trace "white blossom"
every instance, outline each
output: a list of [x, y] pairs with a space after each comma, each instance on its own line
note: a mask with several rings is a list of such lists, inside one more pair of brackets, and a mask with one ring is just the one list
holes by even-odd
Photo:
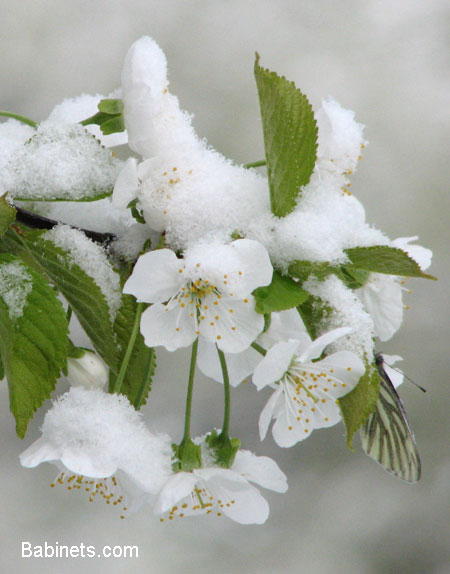
[[341, 419], [337, 400], [352, 390], [357, 384], [365, 370], [363, 362], [356, 354], [345, 350], [334, 353], [321, 360], [315, 361], [322, 353], [326, 346], [349, 333], [351, 328], [337, 328], [312, 341], [306, 333], [297, 339], [275, 344], [256, 368], [253, 377], [253, 381], [259, 390], [269, 385], [275, 390], [260, 415], [259, 426], [261, 441], [265, 438], [271, 420], [276, 419], [271, 432], [278, 446], [289, 447], [308, 437], [315, 428], [328, 427], [336, 424]]
[[288, 489], [286, 477], [273, 460], [265, 456], [259, 457], [248, 451], [241, 450], [236, 453], [235, 459], [230, 469], [226, 469], [213, 465], [187, 472], [180, 472], [172, 475], [161, 490], [155, 503], [154, 512], [164, 518], [170, 518], [215, 513], [219, 516], [224, 515], [241, 524], [262, 524], [267, 520], [269, 513], [269, 505], [257, 488], [249, 483], [253, 483], [276, 492], [283, 493]]
[[238, 352], [248, 347], [262, 331], [264, 324], [263, 316], [254, 310], [254, 299], [251, 293], [256, 287], [269, 284], [272, 276], [272, 268], [267, 252], [263, 246], [253, 240], [241, 239], [228, 245], [216, 244], [200, 245], [187, 251], [183, 259], [178, 259], [172, 250], [162, 249], [147, 253], [141, 256], [124, 287], [124, 293], [133, 294], [138, 300], [154, 304], [142, 314], [141, 331], [147, 345], [151, 347], [162, 345], [170, 351], [190, 345], [199, 335], [216, 344], [222, 350], [228, 352]]
[[150, 432], [125, 396], [106, 393], [98, 389], [88, 389], [81, 387], [72, 387], [69, 392], [60, 397], [46, 414], [42, 428], [42, 436], [38, 439], [19, 456], [23, 467], [35, 467], [43, 462], [53, 462], [60, 472], [52, 486], [58, 484], [66, 486], [68, 490], [80, 490], [87, 493], [91, 502], [97, 496], [102, 498], [109, 504], [121, 507], [123, 512], [136, 510], [158, 492], [171, 473], [171, 453], [170, 440], [167, 435], [155, 435]]

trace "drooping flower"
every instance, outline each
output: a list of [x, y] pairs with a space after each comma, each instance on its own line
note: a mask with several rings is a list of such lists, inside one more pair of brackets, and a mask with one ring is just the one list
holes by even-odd
[[224, 515], [241, 524], [262, 524], [267, 520], [269, 513], [269, 505], [257, 488], [249, 483], [254, 483], [265, 488], [281, 493], [285, 493], [288, 487], [286, 477], [273, 460], [264, 456], [257, 456], [248, 451], [239, 450], [230, 469], [225, 469], [212, 464], [204, 468], [195, 469], [191, 472], [179, 472], [171, 476], [160, 492], [154, 507], [154, 511], [161, 519], [206, 514]]
[[312, 341], [306, 333], [296, 340], [278, 343], [271, 348], [254, 372], [253, 381], [259, 390], [269, 385], [275, 390], [260, 415], [259, 426], [261, 441], [265, 438], [271, 420], [276, 419], [271, 432], [278, 446], [289, 447], [309, 436], [314, 429], [335, 425], [341, 418], [337, 400], [352, 390], [357, 384], [365, 370], [363, 362], [355, 353], [347, 351], [339, 351], [317, 361], [326, 346], [350, 332], [350, 328], [337, 328]]
[[72, 387], [69, 392], [60, 397], [46, 414], [42, 428], [42, 436], [38, 439], [19, 456], [22, 466], [32, 468], [43, 462], [53, 462], [61, 472], [52, 485], [65, 485], [68, 490], [80, 490], [87, 493], [90, 501], [100, 496], [109, 504], [120, 507], [123, 512], [136, 510], [159, 491], [170, 475], [171, 469], [171, 453], [170, 440], [167, 435], [155, 435], [150, 432], [125, 396], [106, 393], [98, 389], [89, 389], [81, 387]]
[[213, 243], [192, 248], [186, 252], [184, 259], [180, 259], [168, 248], [147, 253], [141, 256], [124, 287], [124, 293], [133, 294], [138, 300], [154, 304], [142, 314], [141, 331], [147, 345], [151, 347], [162, 345], [170, 351], [190, 345], [199, 335], [216, 344], [223, 351], [235, 353], [247, 348], [262, 331], [264, 324], [263, 316], [255, 312], [252, 292], [256, 287], [269, 284], [272, 276], [272, 268], [266, 249], [254, 240], [242, 239], [226, 245]]
[[[374, 334], [382, 341], [387, 341], [394, 335], [401, 326], [404, 308], [403, 301], [403, 292], [409, 290], [404, 287], [405, 279], [397, 276], [377, 273], [371, 273], [366, 284], [356, 292], [361, 301], [372, 318], [374, 325]], [[432, 251], [419, 245], [410, 245], [411, 241], [417, 240], [417, 236], [405, 238], [397, 238], [391, 242], [391, 246], [401, 249], [418, 263], [422, 270], [426, 270], [431, 265]]]

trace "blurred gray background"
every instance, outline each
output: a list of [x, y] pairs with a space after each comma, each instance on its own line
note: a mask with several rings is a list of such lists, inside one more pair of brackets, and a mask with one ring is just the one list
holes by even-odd
[[[41, 121], [61, 99], [85, 93], [107, 93], [119, 85], [122, 60], [130, 44], [144, 33], [153, 36], [164, 50], [169, 62], [171, 85], [183, 108], [195, 114], [195, 128], [216, 148], [239, 163], [264, 157], [256, 91], [252, 73], [255, 50], [260, 53], [262, 64], [295, 81], [317, 109], [321, 98], [332, 94], [343, 106], [355, 110], [357, 120], [365, 124], [369, 143], [351, 189], [365, 204], [368, 220], [394, 237], [415, 235], [436, 254], [431, 271], [440, 282], [408, 281], [413, 290], [402, 330], [382, 350], [404, 356], [403, 370], [429, 391], [425, 396], [408, 382], [400, 389], [422, 455], [423, 479], [413, 487], [391, 477], [362, 453], [357, 438], [353, 454], [345, 446], [343, 425], [314, 433], [305, 443], [288, 450], [278, 449], [269, 436], [261, 445], [257, 433], [257, 415], [268, 397], [245, 384], [234, 391], [233, 434], [242, 438], [246, 448], [274, 457], [288, 475], [290, 487], [286, 495], [267, 494], [272, 512], [266, 525], [243, 527], [225, 519], [186, 519], [161, 525], [148, 508], [122, 522], [110, 507], [48, 486], [56, 474], [51, 464], [32, 470], [20, 468], [17, 455], [38, 436], [43, 413], [34, 418], [24, 442], [15, 436], [13, 420], [8, 409], [6, 384], [0, 388], [0, 571], [56, 573], [215, 573], [450, 574], [450, 503], [448, 321], [449, 168], [449, 3], [445, 0], [295, 0], [223, 1], [189, 0], [71, 0], [0, 0], [0, 107]], [[163, 355], [151, 402], [143, 411], [151, 427], [168, 430], [175, 440], [181, 437], [187, 357], [181, 352], [175, 365], [173, 356]], [[21, 540], [37, 544], [139, 545], [138, 559], [21, 559]], [[194, 432], [202, 433], [221, 423], [222, 387], [199, 379], [195, 393]]]

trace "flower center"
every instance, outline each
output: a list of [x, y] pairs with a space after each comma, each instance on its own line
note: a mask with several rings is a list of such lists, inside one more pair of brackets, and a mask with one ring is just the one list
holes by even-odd
[[[82, 475], [72, 474], [61, 472], [50, 486], [53, 488], [58, 484], [66, 487], [68, 491], [82, 491], [89, 495], [89, 502], [93, 502], [97, 496], [103, 499], [106, 504], [111, 504], [114, 506], [118, 506], [122, 504], [124, 500], [115, 476], [98, 479], [89, 478]], [[121, 510], [125, 513], [127, 510], [127, 506], [122, 506]], [[124, 513], [119, 518], [125, 519]]]
[[[214, 506], [219, 508], [216, 516], [221, 516], [224, 514], [219, 510], [235, 504], [236, 500], [228, 500], [216, 499], [205, 486], [196, 486], [190, 494], [190, 495], [179, 502], [178, 505], [173, 506], [165, 516], [170, 520], [172, 520], [176, 517], [182, 518], [189, 515], [198, 514], [205, 514], [209, 515], [213, 513]], [[161, 517], [160, 522], [164, 521], [166, 517]]]

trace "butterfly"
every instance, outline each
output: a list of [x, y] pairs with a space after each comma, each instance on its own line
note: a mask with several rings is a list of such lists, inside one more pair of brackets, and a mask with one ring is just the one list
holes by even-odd
[[382, 355], [379, 353], [374, 356], [380, 380], [379, 396], [373, 412], [360, 430], [360, 435], [362, 447], [366, 454], [383, 466], [386, 470], [401, 479], [410, 482], [417, 482], [421, 475], [421, 464], [413, 432], [409, 425], [404, 407], [384, 367], [384, 360]]

